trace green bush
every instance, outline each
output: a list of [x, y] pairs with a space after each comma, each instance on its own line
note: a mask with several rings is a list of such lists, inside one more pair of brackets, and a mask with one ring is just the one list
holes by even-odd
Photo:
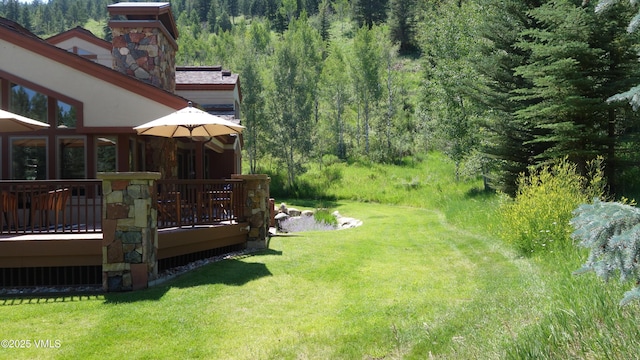
[[330, 225], [334, 227], [337, 226], [337, 220], [330, 210], [326, 209], [317, 209], [314, 213], [314, 218], [317, 223], [322, 223], [328, 225]]
[[530, 168], [530, 175], [521, 174], [518, 180], [518, 190], [514, 199], [504, 197], [499, 210], [501, 219], [501, 223], [499, 231], [500, 235], [507, 243], [512, 244], [523, 256], [541, 252], [558, 250], [573, 244], [570, 235], [573, 230], [569, 223], [572, 217], [572, 213], [579, 205], [604, 196], [604, 178], [600, 159], [591, 162], [588, 167], [588, 176], [583, 176], [578, 173], [576, 166], [565, 158], [552, 165], [545, 166], [539, 169]]

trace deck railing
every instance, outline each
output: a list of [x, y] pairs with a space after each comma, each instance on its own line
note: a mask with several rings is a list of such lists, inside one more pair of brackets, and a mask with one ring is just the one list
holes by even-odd
[[0, 181], [0, 235], [13, 234], [70, 233], [101, 233], [102, 205], [101, 180], [34, 180], [30, 181], [18, 180]]
[[243, 211], [243, 181], [234, 179], [218, 180], [172, 180], [164, 179], [157, 181], [158, 190], [157, 194], [158, 214], [158, 228], [183, 227], [192, 227], [200, 225], [206, 225], [224, 223], [230, 223], [242, 221]]
[[[102, 216], [102, 184], [100, 180], [40, 180], [28, 181], [10, 180], [0, 182], [0, 235], [16, 235], [58, 233], [100, 233]], [[242, 221], [244, 200], [243, 181], [234, 179], [222, 180], [164, 180], [157, 180], [157, 190], [158, 228], [189, 227], [204, 225], [231, 223]]]

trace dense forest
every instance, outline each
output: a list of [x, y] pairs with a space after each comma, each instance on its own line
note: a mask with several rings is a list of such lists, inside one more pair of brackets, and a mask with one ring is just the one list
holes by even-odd
[[[513, 195], [519, 174], [556, 159], [569, 158], [586, 175], [591, 159], [602, 157], [610, 191], [621, 195], [637, 191], [640, 151], [637, 146], [640, 118], [626, 101], [606, 101], [640, 83], [640, 63], [638, 59], [639, 35], [626, 29], [637, 10], [627, 1], [608, 1], [608, 10], [595, 12], [596, 2], [580, 0], [221, 0], [171, 0], [180, 35], [178, 61], [180, 65], [221, 65], [240, 74], [243, 97], [244, 148], [251, 173], [280, 168], [289, 189], [297, 186], [296, 179], [310, 162], [360, 161], [399, 163], [432, 149], [444, 152], [456, 164], [457, 176], [484, 176], [488, 185]], [[106, 6], [112, 2], [96, 0], [56, 0], [21, 3], [16, 0], [0, 0], [0, 16], [13, 19], [43, 38], [77, 26], [83, 26], [109, 40]]]

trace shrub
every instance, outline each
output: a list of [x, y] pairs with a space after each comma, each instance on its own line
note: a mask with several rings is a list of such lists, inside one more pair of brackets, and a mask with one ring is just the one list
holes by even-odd
[[314, 212], [314, 218], [315, 222], [332, 226], [332, 227], [336, 227], [338, 225], [336, 217], [327, 209], [319, 209]]
[[572, 217], [572, 213], [579, 205], [590, 201], [594, 198], [602, 198], [604, 194], [604, 181], [601, 158], [589, 163], [589, 176], [582, 176], [577, 171], [576, 166], [565, 158], [552, 165], [544, 166], [539, 169], [530, 168], [530, 175], [521, 174], [518, 180], [518, 190], [514, 199], [504, 199], [500, 207], [501, 227], [499, 231], [501, 236], [506, 242], [512, 244], [522, 255], [529, 255], [540, 252], [557, 250], [566, 247], [571, 244], [572, 227], [569, 223]]

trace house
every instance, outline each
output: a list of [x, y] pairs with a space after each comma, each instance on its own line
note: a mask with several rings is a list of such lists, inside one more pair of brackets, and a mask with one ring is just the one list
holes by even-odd
[[85, 29], [75, 28], [46, 39], [39, 38], [15, 22], [0, 18], [0, 108], [51, 124], [51, 128], [30, 133], [0, 134], [0, 179], [52, 179], [95, 178], [98, 172], [122, 171], [159, 171], [164, 178], [224, 178], [241, 171], [241, 139], [237, 136], [222, 136], [211, 139], [168, 139], [137, 135], [132, 128], [185, 107], [189, 101], [209, 112], [239, 122], [241, 95], [238, 75], [217, 67], [178, 67], [175, 63], [178, 33], [169, 3], [123, 3], [108, 5], [113, 39], [111, 43], [97, 37]]
[[250, 246], [264, 246], [269, 224], [269, 178], [265, 175], [241, 175], [241, 136], [225, 135], [212, 138], [181, 139], [137, 135], [133, 128], [186, 107], [189, 102], [211, 113], [240, 123], [241, 94], [239, 76], [217, 66], [201, 67], [176, 66], [178, 32], [168, 3], [123, 3], [108, 5], [113, 42], [108, 43], [79, 27], [46, 39], [40, 38], [15, 22], [0, 17], [0, 108], [48, 123], [51, 127], [31, 132], [0, 133], [0, 286], [62, 285], [67, 284], [101, 284], [107, 290], [145, 287], [163, 269], [217, 253]]

